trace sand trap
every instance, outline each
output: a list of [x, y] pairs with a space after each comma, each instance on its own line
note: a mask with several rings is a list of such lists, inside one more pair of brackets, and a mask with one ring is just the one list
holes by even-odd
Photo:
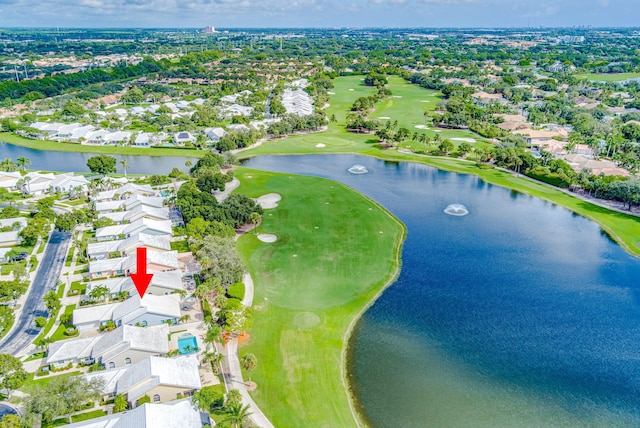
[[347, 89], [350, 91], [354, 91], [354, 89]]
[[476, 141], [476, 139], [472, 138], [451, 138], [451, 140], [455, 141], [459, 141], [471, 143], [475, 143]]
[[335, 95], [335, 92], [329, 91], [326, 93], [330, 95]]
[[394, 96], [391, 97], [395, 98], [404, 98], [401, 96], [396, 96], [398, 95]]
[[439, 133], [443, 131], [439, 130], [435, 130], [432, 132], [436, 132]]
[[318, 148], [322, 148], [326, 147], [326, 145], [322, 143], [319, 143], [314, 146]]
[[415, 125], [415, 128], [425, 130], [431, 129], [428, 126], [424, 125]]
[[421, 100], [420, 102], [424, 103], [428, 103], [432, 101], [428, 100]]
[[376, 119], [388, 120], [391, 118], [387, 116], [381, 116]]
[[273, 234], [258, 234], [257, 237], [260, 241], [267, 243], [277, 242], [277, 236]]
[[254, 200], [264, 209], [269, 209], [277, 207], [278, 203], [281, 199], [280, 195], [276, 193], [271, 193], [262, 196]]

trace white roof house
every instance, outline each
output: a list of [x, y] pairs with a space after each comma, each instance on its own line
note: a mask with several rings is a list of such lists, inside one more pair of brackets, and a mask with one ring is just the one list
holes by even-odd
[[98, 241], [123, 239], [131, 236], [135, 234], [142, 233], [154, 235], [167, 235], [171, 236], [173, 233], [171, 220], [154, 220], [146, 218], [140, 218], [132, 223], [102, 227], [96, 230], [95, 239]]
[[[183, 289], [182, 273], [176, 270], [174, 271], [148, 271], [154, 275], [145, 294], [160, 295], [166, 295]], [[113, 297], [123, 292], [135, 293], [136, 291], [134, 284], [131, 277], [119, 277], [117, 278], [112, 278], [100, 281], [92, 281], [87, 284], [87, 295], [96, 287], [107, 287]]]
[[124, 325], [136, 325], [149, 326], [160, 325], [164, 323], [174, 323], [181, 317], [179, 296], [175, 294], [158, 296], [154, 295], [145, 295], [143, 300], [139, 295], [135, 294], [128, 299], [122, 302], [111, 303], [102, 305], [95, 305], [77, 308], [73, 312], [73, 324], [80, 330], [86, 330], [99, 327], [112, 320], [118, 327]]
[[[140, 205], [159, 208], [163, 207], [164, 203], [164, 198], [157, 196], [146, 196], [139, 194], [135, 194], [124, 200], [120, 199], [103, 201], [96, 202], [96, 211], [101, 212], [108, 212], [122, 209], [131, 210]], [[121, 197], [127, 195], [120, 195]]]
[[138, 195], [147, 196], [158, 196], [158, 192], [153, 189], [150, 185], [139, 185], [131, 183], [127, 183], [127, 184], [115, 189], [99, 192], [93, 199], [96, 201], [105, 201], [117, 199], [122, 199], [122, 197], [127, 195], [134, 196]]
[[284, 90], [282, 97], [282, 103], [285, 108], [287, 113], [303, 116], [312, 114], [314, 112], [313, 101], [310, 95], [300, 88], [293, 90], [288, 88]]
[[114, 221], [115, 223], [132, 222], [144, 217], [156, 220], [165, 220], [169, 219], [169, 209], [164, 207], [160, 208], [147, 206], [148, 205], [138, 205], [130, 210], [110, 212], [103, 212], [98, 214], [98, 218], [108, 218]]
[[225, 134], [226, 133], [224, 129], [220, 127], [217, 127], [213, 128], [207, 128], [203, 131], [208, 139], [215, 142], [219, 141]]
[[[127, 256], [107, 259], [95, 260], [89, 262], [89, 273], [92, 278], [96, 278], [123, 275], [127, 275], [136, 272], [136, 266], [137, 254], [131, 254]], [[177, 251], [159, 251], [148, 249], [147, 254], [147, 265], [149, 270], [163, 271], [176, 270], [180, 269], [180, 265]]]
[[50, 189], [51, 183], [55, 178], [55, 174], [49, 173], [44, 174], [37, 172], [30, 172], [24, 176], [24, 183], [22, 187], [24, 192], [30, 195], [38, 195], [44, 193]]
[[17, 183], [22, 179], [22, 175], [18, 172], [8, 172], [0, 171], [0, 188], [13, 189], [17, 188]]
[[86, 125], [74, 129], [71, 134], [69, 138], [70, 141], [75, 142], [79, 141], [82, 138], [86, 140], [88, 134], [96, 129], [93, 125]]
[[59, 367], [66, 366], [69, 362], [76, 363], [83, 362], [89, 364], [96, 362], [101, 362], [107, 367], [115, 367], [138, 362], [146, 356], [159, 354], [163, 355], [169, 352], [169, 344], [168, 340], [169, 328], [166, 324], [156, 326], [142, 327], [124, 325], [110, 332], [94, 337], [71, 339], [52, 343], [49, 347], [46, 363]]
[[166, 358], [151, 356], [138, 363], [123, 368], [91, 373], [84, 375], [86, 380], [101, 379], [106, 383], [101, 393], [106, 396], [111, 397], [121, 394], [126, 394], [128, 402], [133, 404], [144, 395], [155, 395], [154, 392], [158, 394], [157, 402], [172, 401], [177, 397], [174, 391], [170, 399], [163, 400], [161, 389], [176, 389], [190, 392], [202, 388], [199, 372], [199, 363], [196, 355], [186, 355], [174, 358]]
[[106, 134], [103, 138], [104, 144], [112, 144], [119, 143], [121, 144], [129, 142], [132, 135], [132, 133], [128, 131], [117, 131]]
[[202, 413], [192, 404], [190, 399], [184, 399], [182, 400], [163, 404], [157, 403], [148, 403], [129, 411], [121, 413], [117, 413], [107, 416], [67, 425], [68, 428], [173, 428], [177, 427], [184, 428], [201, 428], [209, 423], [208, 416]]
[[103, 145], [105, 142], [104, 138], [109, 132], [105, 130], [101, 129], [89, 132], [85, 135], [85, 144], [99, 145]]
[[0, 232], [0, 246], [10, 246], [17, 245], [21, 243], [22, 239], [19, 235], [19, 233], [27, 224], [27, 219], [22, 217], [18, 217], [16, 218], [0, 219], [0, 228], [9, 228], [13, 229], [4, 232]]
[[87, 179], [83, 176], [79, 175], [75, 175], [71, 173], [62, 174], [56, 175], [55, 179], [50, 183], [50, 190], [55, 192], [59, 191], [64, 193], [73, 190], [78, 189], [81, 191], [86, 191], [89, 183]]
[[87, 254], [89, 258], [94, 260], [107, 258], [114, 253], [119, 253], [122, 257], [134, 253], [138, 247], [145, 247], [153, 250], [166, 251], [170, 251], [170, 241], [171, 237], [167, 235], [152, 235], [143, 233], [139, 233], [133, 235], [126, 239], [121, 240], [105, 241], [97, 242], [88, 244], [87, 249]]

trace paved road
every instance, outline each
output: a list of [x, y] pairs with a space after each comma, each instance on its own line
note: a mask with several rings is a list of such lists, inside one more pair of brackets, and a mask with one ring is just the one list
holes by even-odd
[[47, 311], [42, 298], [46, 292], [54, 288], [60, 275], [68, 248], [71, 242], [71, 233], [54, 231], [50, 238], [35, 278], [29, 289], [23, 310], [12, 331], [0, 343], [0, 353], [7, 353], [15, 355], [30, 344], [37, 336], [40, 330], [35, 328], [34, 319], [38, 316], [46, 316]]

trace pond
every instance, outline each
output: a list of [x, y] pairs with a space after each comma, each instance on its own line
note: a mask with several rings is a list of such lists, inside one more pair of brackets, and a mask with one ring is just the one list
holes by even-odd
[[[400, 276], [364, 315], [352, 335], [348, 374], [359, 408], [373, 427], [531, 427], [640, 426], [640, 260], [627, 254], [592, 222], [554, 204], [483, 182], [479, 177], [444, 172], [423, 165], [389, 162], [353, 155], [257, 157], [244, 163], [249, 168], [323, 176], [341, 181], [382, 204], [404, 222], [408, 229]], [[362, 174], [348, 172], [355, 165]]]
[[[5, 143], [0, 143], [0, 159], [10, 158], [15, 162], [18, 157], [27, 157], [31, 162], [28, 169], [68, 172], [89, 172], [86, 161], [97, 154], [88, 153], [66, 152], [37, 150]], [[117, 168], [119, 173], [123, 172], [120, 163], [121, 159], [126, 159], [128, 164], [127, 173], [138, 174], [167, 174], [175, 167], [186, 171], [185, 161], [189, 160], [194, 163], [198, 159], [172, 156], [155, 157], [151, 156], [134, 156], [108, 155], [117, 158]]]

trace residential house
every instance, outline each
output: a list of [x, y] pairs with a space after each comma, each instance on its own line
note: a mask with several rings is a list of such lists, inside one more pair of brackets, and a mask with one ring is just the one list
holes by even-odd
[[172, 236], [172, 222], [169, 220], [161, 220], [159, 221], [145, 218], [141, 218], [132, 223], [102, 227], [96, 230], [95, 239], [98, 241], [125, 239], [133, 235], [140, 233], [155, 235], [163, 235]]
[[51, 173], [44, 174], [39, 172], [30, 172], [23, 177], [23, 182], [22, 189], [23, 193], [30, 195], [35, 196], [43, 194], [49, 190], [51, 186], [51, 182], [55, 179], [55, 175]]
[[185, 399], [163, 404], [154, 403], [154, 404], [147, 403], [128, 411], [88, 420], [67, 425], [68, 428], [172, 428], [178, 427], [183, 428], [200, 428], [211, 425], [208, 414], [201, 412], [192, 404], [190, 399]]
[[65, 193], [73, 191], [78, 191], [82, 192], [87, 191], [89, 182], [84, 176], [80, 175], [75, 175], [72, 173], [67, 173], [63, 174], [55, 175], [55, 179], [51, 181], [50, 186], [50, 190], [54, 192], [60, 192]]
[[[158, 208], [162, 208], [164, 204], [164, 198], [157, 196], [144, 196], [143, 191], [137, 192], [135, 195], [133, 191], [113, 195], [118, 199], [100, 201], [95, 203], [96, 209], [98, 213], [122, 210], [132, 210], [139, 206], [145, 206]], [[125, 197], [127, 199], [120, 199]]]
[[125, 199], [131, 196], [141, 195], [142, 196], [158, 196], [158, 192], [153, 189], [150, 185], [140, 185], [128, 183], [120, 187], [112, 190], [100, 192], [92, 198], [96, 201], [105, 201], [121, 199]]
[[[149, 270], [149, 273], [153, 274], [152, 278], [146, 293], [159, 296], [164, 295], [168, 295], [178, 291], [183, 290], [182, 272], [178, 271], [155, 271]], [[111, 298], [117, 298], [121, 293], [126, 292], [130, 295], [137, 292], [131, 277], [119, 277], [117, 278], [112, 278], [100, 281], [92, 281], [87, 284], [87, 296], [95, 287], [108, 287]]]
[[[94, 260], [89, 262], [89, 276], [94, 279], [99, 278], [126, 275], [136, 272], [136, 254], [131, 254], [124, 257], [119, 257], [107, 259]], [[178, 259], [178, 253], [176, 250], [172, 251], [163, 251], [147, 250], [147, 265], [148, 269], [162, 272], [167, 271], [171, 271], [180, 269], [180, 265]]]
[[[105, 398], [109, 399], [121, 394], [126, 395], [127, 400], [132, 408], [136, 407], [137, 400], [146, 394], [151, 398], [153, 403], [160, 403], [173, 401], [180, 397], [189, 396], [194, 392], [202, 387], [199, 372], [199, 363], [196, 355], [187, 355], [174, 358], [166, 358], [151, 356], [136, 364], [130, 366], [99, 372], [90, 373], [83, 376], [89, 381], [95, 379], [101, 379], [106, 383], [102, 391]], [[177, 427], [183, 427], [179, 423]]]
[[215, 127], [217, 128], [208, 128], [204, 130], [204, 132], [206, 136], [209, 140], [213, 142], [217, 142], [225, 135], [225, 131], [224, 129], [220, 127]]
[[174, 141], [176, 145], [186, 145], [184, 144], [189, 143], [191, 144], [195, 143], [196, 139], [190, 132], [183, 131], [178, 133], [174, 134]]
[[92, 132], [96, 129], [93, 125], [85, 125], [74, 129], [71, 133], [70, 137], [68, 139], [72, 142], [86, 141], [88, 134]]
[[574, 171], [579, 172], [583, 170], [588, 170], [595, 175], [610, 175], [623, 176], [627, 177], [631, 175], [627, 170], [618, 167], [614, 162], [607, 160], [598, 160], [590, 159], [580, 154], [571, 154], [563, 156], [563, 158], [571, 167]]
[[26, 227], [27, 223], [27, 219], [23, 217], [17, 217], [15, 218], [0, 219], [0, 247], [6, 247], [18, 245], [22, 242], [22, 238], [19, 236], [19, 232]]
[[69, 363], [90, 365], [96, 362], [101, 363], [108, 369], [135, 364], [150, 356], [166, 355], [169, 351], [169, 343], [168, 339], [169, 329], [168, 324], [162, 324], [157, 326], [143, 327], [124, 325], [112, 331], [94, 337], [78, 338], [55, 342], [49, 345], [46, 361], [47, 364], [55, 368], [65, 368]]
[[126, 256], [135, 253], [138, 247], [145, 247], [152, 250], [161, 251], [170, 251], [170, 236], [166, 235], [152, 235], [144, 233], [139, 233], [133, 235], [126, 239], [120, 240], [95, 242], [87, 245], [87, 256], [92, 260], [99, 260], [106, 259], [115, 254], [119, 257]]
[[102, 212], [98, 214], [98, 218], [108, 218], [112, 220], [117, 224], [130, 223], [142, 218], [146, 218], [156, 220], [169, 220], [169, 209], [165, 207], [158, 208], [141, 204], [129, 210], [110, 212]]
[[288, 88], [284, 90], [282, 97], [282, 103], [285, 108], [287, 113], [301, 116], [313, 114], [314, 110], [313, 104], [313, 100], [310, 95], [301, 88], [298, 88], [294, 90]]
[[180, 295], [174, 294], [157, 296], [152, 294], [146, 295], [141, 299], [139, 295], [134, 294], [129, 298], [121, 302], [110, 303], [102, 305], [94, 305], [76, 308], [73, 312], [73, 324], [80, 330], [97, 329], [111, 321], [118, 327], [125, 325], [154, 326], [164, 324], [175, 324], [181, 316], [180, 307]]
[[128, 131], [117, 131], [106, 134], [103, 138], [104, 144], [125, 144], [129, 142], [131, 138], [132, 133]]
[[478, 107], [484, 107], [493, 104], [506, 104], [507, 100], [503, 98], [502, 94], [496, 93], [488, 93], [483, 91], [479, 91], [471, 95], [475, 102]]
[[18, 187], [18, 181], [22, 180], [22, 176], [20, 172], [8, 172], [0, 171], [0, 187], [9, 190], [16, 190]]

